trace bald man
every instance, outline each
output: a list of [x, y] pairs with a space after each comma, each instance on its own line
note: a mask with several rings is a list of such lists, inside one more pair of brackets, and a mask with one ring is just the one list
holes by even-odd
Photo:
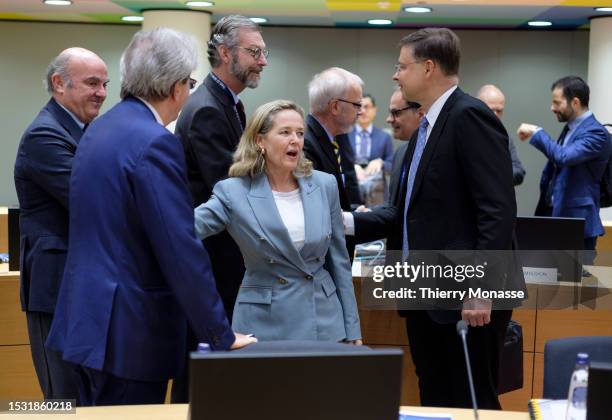
[[[492, 84], [488, 84], [481, 87], [478, 92], [477, 97], [487, 105], [501, 121], [505, 106], [505, 96], [499, 88]], [[519, 158], [512, 138], [509, 138], [509, 147], [512, 161], [513, 177], [513, 182], [515, 186], [520, 185], [523, 181], [525, 174], [525, 170]]]
[[52, 322], [66, 258], [68, 242], [68, 208], [69, 186], [73, 159], [77, 146], [85, 128], [98, 114], [106, 97], [107, 67], [103, 60], [91, 51], [76, 47], [63, 50], [48, 66], [45, 80], [46, 86], [51, 98], [26, 130], [21, 139], [14, 168], [14, 179], [20, 207], [20, 235], [22, 260], [20, 290], [22, 310], [26, 312], [27, 323], [33, 361], [44, 399], [76, 398], [77, 392], [71, 369], [57, 353], [46, 349], [44, 345]]

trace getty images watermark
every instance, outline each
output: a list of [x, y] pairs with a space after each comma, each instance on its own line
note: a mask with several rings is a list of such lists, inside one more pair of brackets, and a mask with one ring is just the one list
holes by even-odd
[[361, 259], [361, 286], [362, 306], [371, 309], [403, 309], [455, 310], [462, 307], [466, 301], [475, 299], [491, 301], [493, 309], [510, 309], [519, 306], [527, 297], [527, 289], [521, 264], [517, 255], [510, 251], [411, 251], [408, 260], [402, 261], [401, 252], [386, 252], [384, 259], [379, 258]]
[[[460, 283], [471, 280], [480, 280], [485, 277], [487, 262], [477, 265], [431, 265], [422, 263], [416, 265], [398, 262], [394, 265], [381, 265], [373, 266], [372, 274], [372, 281], [376, 283], [382, 283], [387, 279], [402, 279], [412, 284], [419, 280], [445, 280]], [[460, 289], [452, 288], [448, 289], [439, 287], [425, 286], [416, 288], [410, 287], [402, 287], [392, 290], [385, 290], [384, 286], [374, 288], [373, 295], [375, 299], [449, 299], [462, 301], [466, 299], [525, 299], [525, 290], [488, 290], [481, 287]]]

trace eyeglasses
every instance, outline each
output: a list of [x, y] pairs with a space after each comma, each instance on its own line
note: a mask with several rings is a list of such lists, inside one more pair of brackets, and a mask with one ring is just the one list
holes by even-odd
[[193, 79], [194, 78], [189, 77], [189, 86], [190, 90], [193, 90], [195, 87], [197, 83], [197, 80]]
[[406, 69], [408, 65], [420, 63], [422, 63], [422, 61], [412, 61], [414, 62], [402, 63], [398, 63], [394, 65], [395, 72], [397, 72], [402, 71]]
[[335, 98], [335, 100], [353, 105], [358, 111], [361, 110], [362, 106], [362, 103], [360, 102], [354, 102], [347, 100], [339, 98]]
[[239, 46], [237, 47], [245, 50], [251, 55], [253, 59], [258, 60], [259, 60], [262, 54], [267, 58], [269, 56], [270, 50], [267, 48], [262, 49], [258, 47], [245, 47]]
[[411, 105], [408, 105], [408, 106], [401, 108], [397, 108], [395, 109], [391, 108], [389, 109], [389, 113], [393, 119], [397, 119], [403, 111], [410, 109], [418, 109]]

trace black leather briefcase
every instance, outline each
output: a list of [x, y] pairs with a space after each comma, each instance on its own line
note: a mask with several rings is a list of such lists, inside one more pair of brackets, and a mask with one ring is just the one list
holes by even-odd
[[498, 385], [498, 393], [501, 394], [516, 390], [523, 387], [523, 342], [522, 327], [518, 322], [511, 320], [508, 325], [500, 363]]

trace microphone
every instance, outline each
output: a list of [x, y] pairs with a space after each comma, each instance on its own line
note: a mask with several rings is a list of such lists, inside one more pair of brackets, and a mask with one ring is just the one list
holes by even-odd
[[457, 334], [461, 337], [462, 340], [464, 353], [468, 375], [468, 378], [472, 401], [474, 413], [474, 419], [479, 420], [478, 410], [477, 405], [476, 398], [472, 373], [466, 339], [467, 334], [468, 330], [468, 324], [463, 320], [459, 320], [456, 325]]

